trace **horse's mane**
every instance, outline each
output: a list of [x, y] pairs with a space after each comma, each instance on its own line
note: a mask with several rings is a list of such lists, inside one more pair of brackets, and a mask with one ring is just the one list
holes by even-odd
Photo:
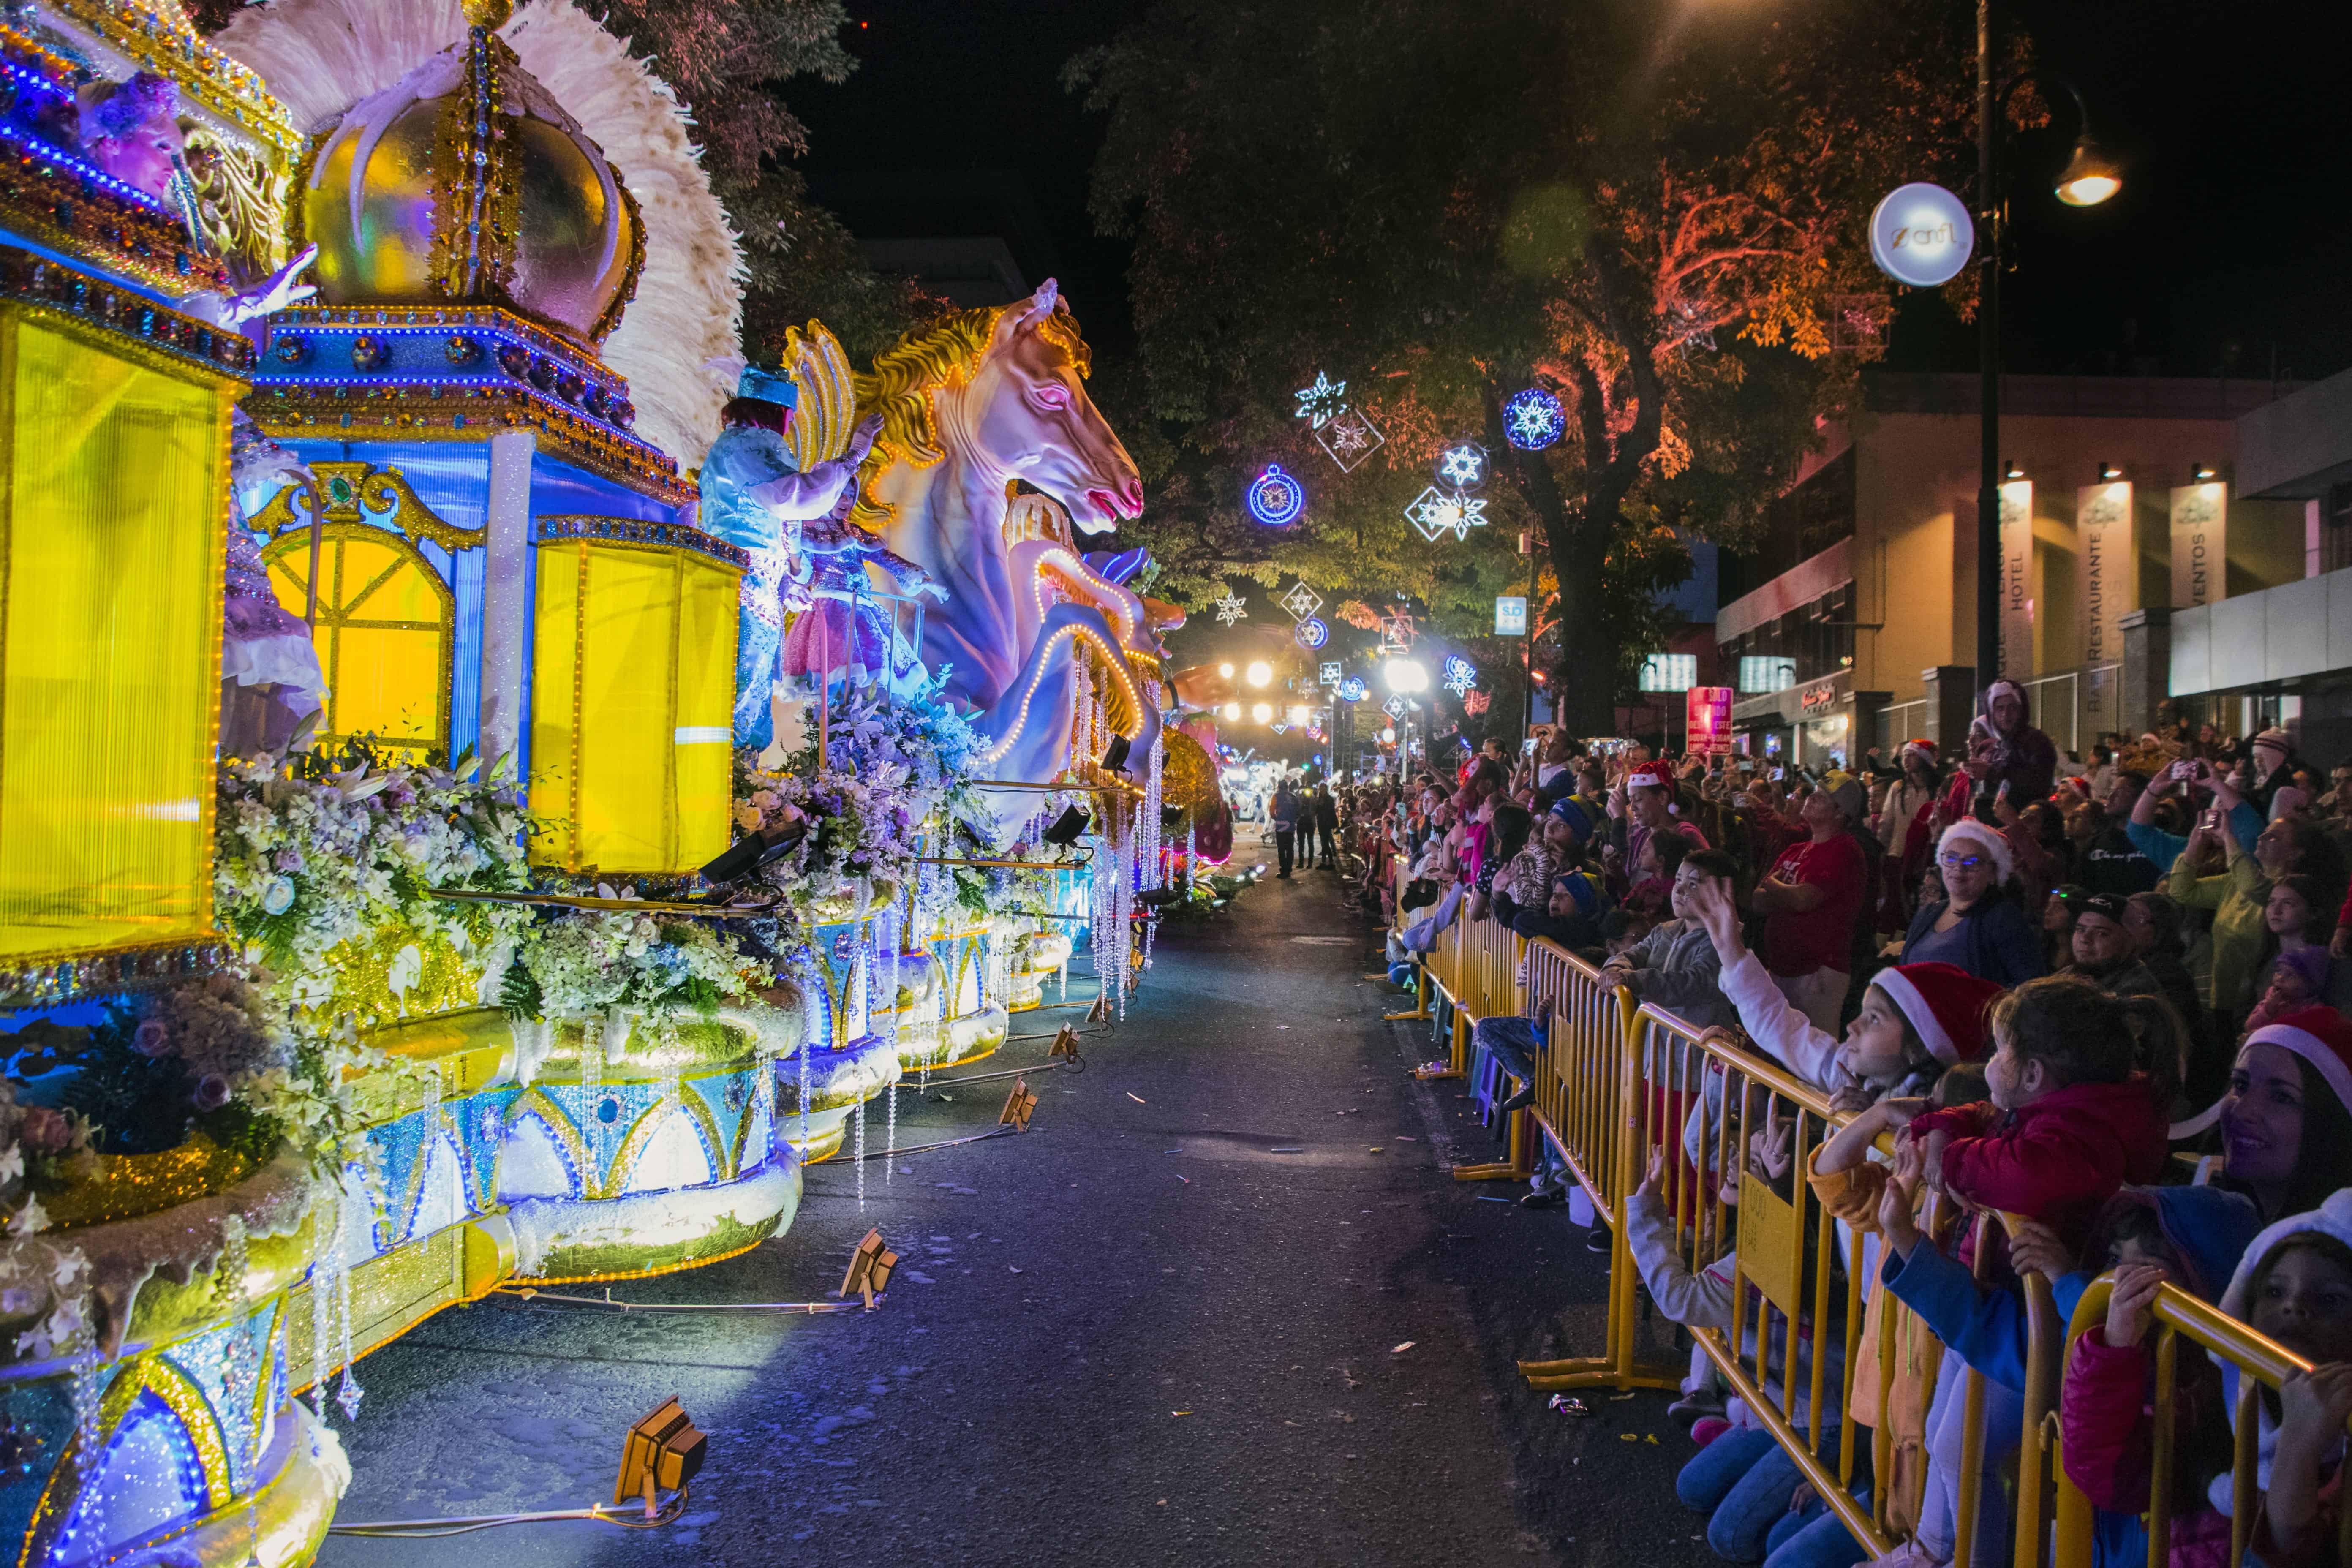
[[[1028, 300], [961, 311], [909, 333], [876, 357], [872, 373], [855, 377], [857, 419], [879, 413], [884, 425], [866, 465], [858, 499], [848, 518], [852, 523], [877, 532], [892, 520], [896, 510], [877, 494], [877, 480], [897, 461], [920, 470], [939, 463], [946, 455], [938, 437], [931, 396], [934, 388], [959, 385], [980, 367], [1005, 312], [1028, 310]], [[1091, 374], [1091, 353], [1066, 300], [1057, 299], [1052, 315], [1036, 330], [1067, 353], [1082, 379]]]

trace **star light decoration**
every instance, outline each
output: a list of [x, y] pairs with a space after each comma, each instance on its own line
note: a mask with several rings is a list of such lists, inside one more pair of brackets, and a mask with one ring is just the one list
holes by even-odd
[[1393, 696], [1382, 704], [1382, 709], [1392, 721], [1401, 719], [1407, 710], [1407, 704], [1402, 697]]
[[1530, 387], [1512, 395], [1502, 410], [1505, 433], [1513, 446], [1525, 450], [1541, 450], [1556, 443], [1565, 431], [1565, 413], [1557, 396], [1542, 387]]
[[1319, 618], [1311, 616], [1299, 621], [1294, 630], [1294, 637], [1298, 646], [1308, 651], [1318, 650], [1328, 643], [1330, 634], [1328, 626]]
[[1315, 430], [1316, 439], [1343, 473], [1351, 471], [1385, 442], [1385, 436], [1361, 410], [1344, 409]]
[[1423, 538], [1434, 544], [1450, 532], [1460, 542], [1465, 542], [1470, 528], [1486, 526], [1486, 499], [1430, 486], [1404, 509], [1403, 516]]
[[1223, 595], [1214, 601], [1218, 621], [1226, 627], [1230, 627], [1241, 619], [1248, 617], [1244, 600], [1228, 586]]
[[1307, 499], [1303, 484], [1276, 464], [1269, 464], [1250, 484], [1244, 493], [1245, 508], [1255, 521], [1268, 527], [1286, 527], [1297, 521], [1303, 513]]
[[1318, 369], [1313, 386], [1297, 390], [1295, 395], [1298, 404], [1294, 416], [1310, 420], [1311, 427], [1319, 430], [1333, 418], [1347, 412], [1349, 406], [1345, 397], [1347, 384], [1344, 380], [1334, 382], [1328, 378], [1328, 374]]
[[1448, 657], [1444, 665], [1444, 686], [1459, 697], [1465, 696], [1476, 684], [1476, 670], [1470, 661], [1459, 655]]
[[1440, 455], [1435, 468], [1435, 476], [1440, 484], [1460, 490], [1477, 488], [1486, 482], [1490, 473], [1489, 457], [1485, 447], [1477, 443], [1465, 441], [1447, 447]]
[[1339, 688], [1342, 682], [1342, 661], [1322, 661], [1318, 669], [1318, 684], [1329, 688]]
[[1286, 723], [1276, 722], [1270, 726], [1272, 732], [1278, 735], [1286, 733], [1289, 726]]
[[1293, 587], [1286, 593], [1278, 602], [1297, 621], [1304, 621], [1314, 616], [1323, 604], [1322, 599], [1302, 581], [1294, 584]]
[[1383, 650], [1399, 653], [1409, 651], [1416, 637], [1414, 619], [1410, 611], [1402, 605], [1391, 605], [1386, 608], [1379, 623], [1381, 643]]

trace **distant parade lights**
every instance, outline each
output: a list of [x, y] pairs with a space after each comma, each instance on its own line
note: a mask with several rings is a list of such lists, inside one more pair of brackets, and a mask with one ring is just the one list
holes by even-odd
[[1270, 703], [1261, 702], [1255, 705], [1251, 710], [1252, 719], [1260, 723], [1268, 723], [1273, 720], [1275, 710]]
[[1253, 688], [1263, 689], [1270, 684], [1273, 675], [1271, 666], [1264, 660], [1255, 660], [1247, 665], [1245, 676], [1248, 684]]
[[1392, 692], [1410, 693], [1427, 690], [1430, 672], [1417, 660], [1401, 658], [1389, 659], [1383, 668], [1383, 679]]

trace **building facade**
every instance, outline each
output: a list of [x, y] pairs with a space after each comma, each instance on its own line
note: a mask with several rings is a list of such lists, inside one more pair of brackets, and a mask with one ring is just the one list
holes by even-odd
[[[2101, 732], [2147, 729], [2171, 691], [2174, 615], [2301, 581], [2307, 568], [2304, 502], [2234, 485], [2242, 422], [2283, 404], [2269, 381], [2022, 375], [2003, 381], [2002, 671], [2027, 685], [2038, 721], [2063, 751], [2084, 755]], [[1724, 678], [1739, 690], [1733, 719], [1748, 752], [1812, 766], [1850, 765], [1873, 746], [1885, 753], [1915, 735], [1954, 745], [1964, 736], [1973, 707], [1979, 440], [1976, 376], [1874, 372], [1853, 416], [1824, 430], [1825, 443], [1774, 507], [1760, 547], [1727, 562], [1715, 630]]]

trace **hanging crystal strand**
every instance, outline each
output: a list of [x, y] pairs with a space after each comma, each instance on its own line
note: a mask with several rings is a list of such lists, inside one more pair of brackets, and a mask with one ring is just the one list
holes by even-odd
[[424, 1148], [429, 1150], [432, 1141], [439, 1132], [444, 1088], [439, 1062], [426, 1062], [423, 1121]]
[[337, 1354], [341, 1369], [336, 1398], [348, 1424], [355, 1422], [363, 1392], [353, 1373], [352, 1335], [353, 1301], [352, 1297], [352, 1261], [349, 1255], [347, 1228], [339, 1226], [335, 1246], [337, 1258], [336, 1280], [338, 1328]]
[[86, 1292], [81, 1302], [82, 1344], [71, 1374], [71, 1399], [76, 1428], [77, 1481], [82, 1486], [95, 1483], [102, 1457], [100, 1450], [102, 1391], [97, 1313], [94, 1301]]
[[581, 1110], [591, 1166], [583, 1175], [581, 1198], [596, 1196], [604, 1174], [604, 1125], [597, 1113], [605, 1070], [605, 1017], [593, 1016], [583, 1021], [580, 1071]]
[[856, 1200], [861, 1212], [865, 1205], [866, 1135], [866, 1101], [859, 1100], [853, 1110]]
[[[320, 1245], [311, 1272], [311, 1387], [314, 1415], [325, 1425], [330, 1371], [329, 1346], [335, 1245]], [[331, 1205], [322, 1212], [333, 1236], [340, 1237], [341, 1195], [339, 1190]]]

